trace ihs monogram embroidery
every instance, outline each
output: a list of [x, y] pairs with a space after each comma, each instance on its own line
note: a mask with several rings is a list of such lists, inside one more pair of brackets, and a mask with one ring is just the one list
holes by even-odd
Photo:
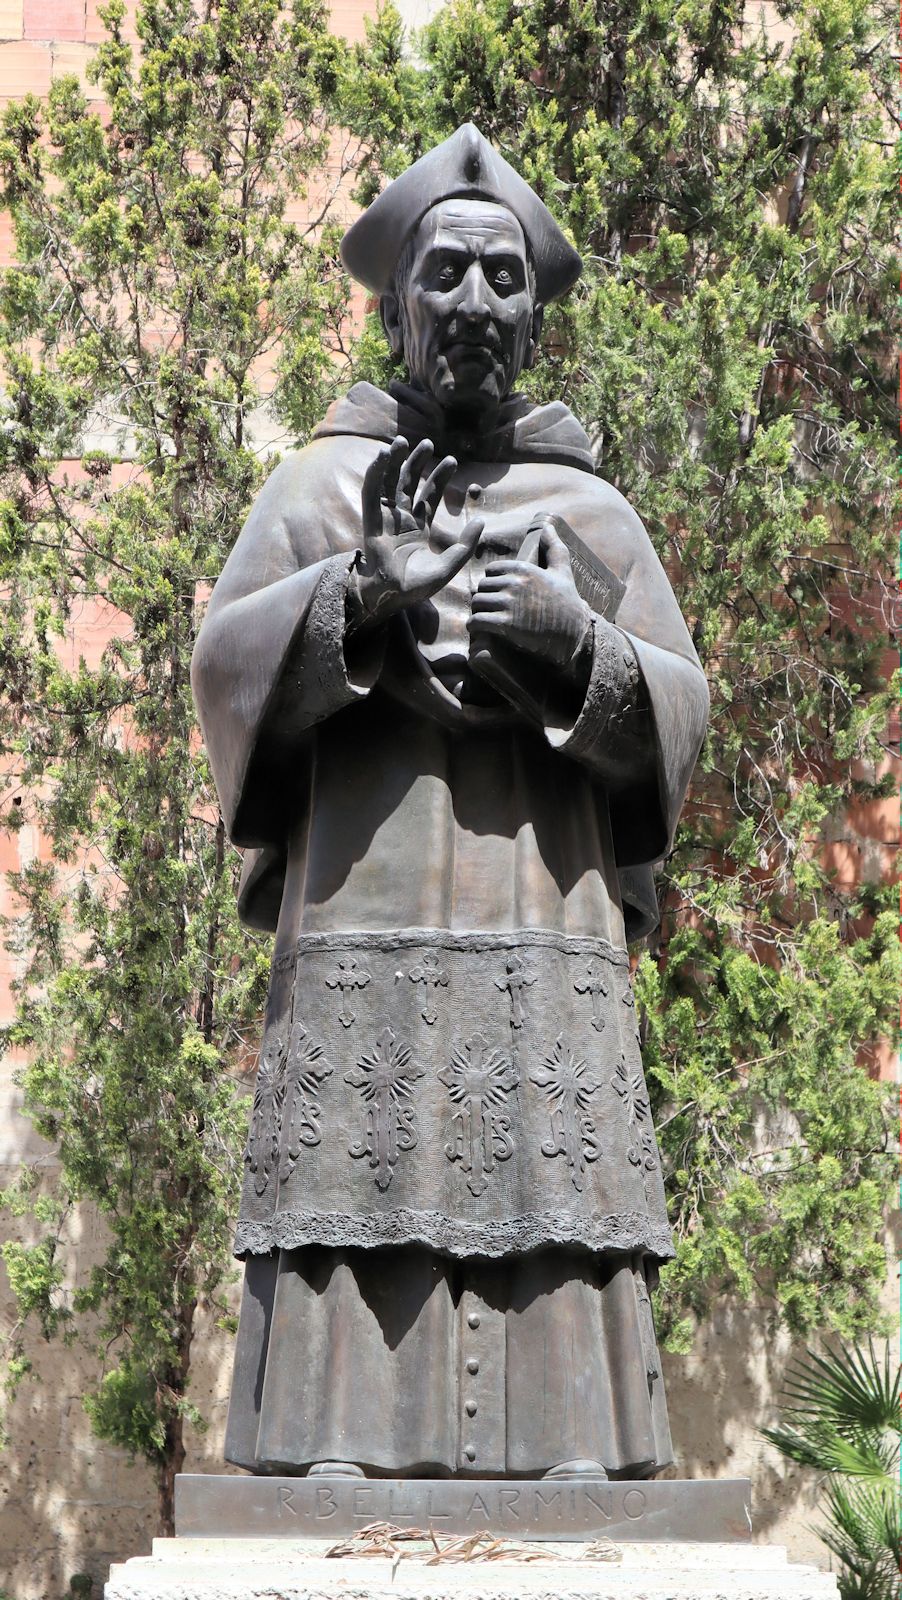
[[338, 1014], [340, 1021], [345, 1028], [350, 1027], [355, 1020], [355, 1014], [350, 1007], [350, 998], [356, 988], [364, 988], [371, 980], [370, 974], [358, 968], [357, 958], [353, 955], [339, 958], [337, 969], [325, 979], [327, 986], [332, 989], [341, 988], [342, 1004]]
[[440, 967], [437, 954], [433, 951], [426, 951], [423, 955], [420, 963], [412, 968], [408, 974], [412, 982], [425, 984], [425, 1003], [420, 1014], [429, 1026], [433, 1025], [439, 1017], [433, 1002], [433, 997], [439, 986], [444, 987], [448, 985], [448, 977]]
[[439, 1078], [447, 1087], [452, 1102], [461, 1108], [453, 1114], [454, 1139], [444, 1147], [449, 1160], [460, 1163], [467, 1176], [467, 1185], [474, 1197], [482, 1194], [497, 1161], [506, 1161], [515, 1148], [510, 1134], [511, 1120], [505, 1108], [507, 1095], [519, 1084], [519, 1075], [508, 1057], [500, 1050], [491, 1048], [483, 1037], [477, 1034], [462, 1047], [453, 1051], [450, 1064], [437, 1073]]
[[283, 1033], [272, 1033], [265, 1043], [257, 1078], [250, 1131], [244, 1154], [254, 1176], [254, 1186], [258, 1196], [264, 1193], [272, 1171], [279, 1160], [279, 1178], [283, 1181], [290, 1176], [303, 1146], [311, 1147], [320, 1144], [320, 1109], [317, 1098], [319, 1083], [333, 1072], [331, 1065], [323, 1059], [322, 1046], [312, 1041], [302, 1023], [295, 1023], [290, 1028], [287, 1053]]
[[552, 1052], [546, 1055], [543, 1065], [530, 1074], [530, 1081], [545, 1090], [550, 1104], [551, 1138], [542, 1144], [543, 1155], [551, 1156], [564, 1155], [569, 1167], [574, 1188], [581, 1193], [587, 1163], [595, 1161], [600, 1153], [598, 1139], [589, 1101], [601, 1086], [601, 1081], [583, 1060], [576, 1058], [559, 1036]]
[[320, 1083], [332, 1074], [333, 1068], [323, 1057], [323, 1047], [312, 1040], [304, 1026], [297, 1021], [291, 1029], [286, 1065], [282, 1112], [281, 1158], [278, 1176], [283, 1183], [290, 1177], [303, 1147], [311, 1148], [317, 1146], [321, 1140], [320, 1119], [321, 1110], [317, 1097]]
[[353, 1071], [345, 1075], [345, 1082], [361, 1091], [366, 1111], [364, 1136], [349, 1147], [349, 1154], [356, 1159], [368, 1156], [379, 1189], [384, 1191], [390, 1184], [399, 1153], [414, 1148], [417, 1142], [414, 1126], [413, 1084], [425, 1075], [423, 1069], [411, 1059], [411, 1049], [403, 1044], [396, 1044], [394, 1032], [388, 1026], [382, 1030], [374, 1049], [362, 1055]]
[[625, 1057], [622, 1053], [615, 1074], [610, 1081], [623, 1102], [627, 1112], [629, 1128], [631, 1137], [627, 1152], [630, 1163], [634, 1166], [642, 1166], [647, 1173], [654, 1171], [657, 1165], [656, 1150], [652, 1127], [650, 1106], [642, 1073], [638, 1070], [630, 1072], [626, 1065]]
[[522, 990], [536, 982], [536, 975], [530, 961], [513, 951], [507, 958], [505, 977], [495, 980], [496, 986], [499, 990], [508, 992], [510, 997], [510, 1023], [513, 1029], [521, 1028], [525, 1016]]
[[600, 997], [606, 997], [609, 992], [604, 976], [601, 962], [596, 958], [591, 958], [587, 965], [583, 977], [574, 981], [574, 987], [577, 992], [590, 995], [592, 1002], [592, 1026], [599, 1032], [604, 1029], [605, 1022], [600, 1009]]
[[243, 1157], [254, 1176], [254, 1187], [257, 1194], [262, 1195], [267, 1185], [271, 1171], [278, 1157], [282, 1102], [284, 1098], [284, 1078], [281, 1071], [284, 1048], [284, 1036], [274, 1030], [264, 1041], [255, 1087], [251, 1123]]

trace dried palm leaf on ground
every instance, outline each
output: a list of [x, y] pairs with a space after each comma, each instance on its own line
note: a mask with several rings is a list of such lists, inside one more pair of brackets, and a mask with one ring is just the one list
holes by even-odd
[[325, 1558], [342, 1558], [372, 1556], [393, 1556], [397, 1553], [396, 1546], [402, 1542], [435, 1543], [435, 1537], [431, 1530], [400, 1527], [387, 1522], [375, 1522], [358, 1529], [349, 1537], [325, 1551]]
[[436, 1539], [437, 1552], [426, 1560], [426, 1565], [435, 1565], [444, 1562], [488, 1561], [498, 1560], [530, 1561], [556, 1559], [549, 1549], [517, 1542], [508, 1541], [490, 1534], [486, 1529], [460, 1538], [448, 1538], [440, 1544]]
[[[483, 1530], [464, 1536], [437, 1535], [433, 1529], [401, 1528], [385, 1521], [367, 1525], [325, 1552], [326, 1558], [339, 1558], [381, 1556], [392, 1560], [394, 1565], [404, 1557], [418, 1557], [428, 1565], [436, 1565], [443, 1562], [508, 1561], [535, 1562], [585, 1559], [617, 1562], [623, 1555], [612, 1541], [601, 1538], [579, 1552], [563, 1552], [558, 1547], [505, 1540]], [[432, 1552], [399, 1548], [412, 1543], [432, 1547]]]
[[584, 1560], [594, 1560], [605, 1561], [615, 1563], [623, 1560], [622, 1550], [611, 1540], [603, 1537], [594, 1541], [581, 1551], [579, 1559]]

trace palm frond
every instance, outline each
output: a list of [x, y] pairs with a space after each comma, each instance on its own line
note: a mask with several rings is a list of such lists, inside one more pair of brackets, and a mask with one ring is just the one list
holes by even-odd
[[[761, 1434], [783, 1455], [800, 1464], [825, 1472], [833, 1472], [880, 1481], [893, 1474], [898, 1460], [898, 1445], [893, 1437], [885, 1434], [865, 1433], [853, 1438], [840, 1436], [832, 1426], [823, 1426], [803, 1420], [801, 1427], [786, 1427], [761, 1430]], [[786, 1420], [795, 1421], [794, 1415], [788, 1412]]]
[[888, 1348], [880, 1359], [871, 1340], [866, 1351], [841, 1345], [820, 1356], [811, 1352], [791, 1367], [784, 1384], [780, 1426], [762, 1431], [764, 1437], [788, 1458], [829, 1475], [824, 1492], [828, 1526], [817, 1529], [819, 1536], [841, 1565], [837, 1580], [842, 1600], [898, 1600], [900, 1563], [902, 1559], [902, 1494], [898, 1481], [902, 1412], [902, 1373], [892, 1367]]
[[841, 1600], [898, 1600], [898, 1592], [899, 1580], [897, 1572], [888, 1572], [882, 1562], [871, 1562], [859, 1571], [845, 1570], [837, 1574], [837, 1583]]
[[860, 1482], [846, 1483], [834, 1480], [828, 1484], [825, 1495], [826, 1509], [838, 1536], [843, 1538], [863, 1555], [884, 1554], [898, 1568], [900, 1545], [900, 1512], [902, 1505], [899, 1488], [895, 1483], [872, 1484]]
[[900, 1401], [902, 1397], [902, 1373], [891, 1365], [889, 1349], [880, 1358], [870, 1340], [867, 1351], [842, 1344], [822, 1355], [811, 1352], [790, 1368], [784, 1386], [785, 1409], [798, 1423], [807, 1417], [824, 1426], [833, 1426], [840, 1435], [858, 1435], [867, 1430], [900, 1432]]
[[813, 1427], [801, 1432], [795, 1428], [760, 1429], [761, 1436], [769, 1442], [782, 1454], [794, 1462], [823, 1471], [823, 1459], [824, 1451], [835, 1436]]

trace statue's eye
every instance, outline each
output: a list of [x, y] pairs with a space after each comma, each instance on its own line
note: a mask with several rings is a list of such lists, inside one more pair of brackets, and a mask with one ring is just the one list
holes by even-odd
[[513, 279], [511, 274], [507, 269], [501, 268], [494, 274], [494, 280], [497, 286], [503, 288], [511, 287], [513, 283]]
[[446, 285], [453, 284], [457, 279], [457, 272], [453, 265], [447, 263], [440, 268], [438, 275], [439, 282]]

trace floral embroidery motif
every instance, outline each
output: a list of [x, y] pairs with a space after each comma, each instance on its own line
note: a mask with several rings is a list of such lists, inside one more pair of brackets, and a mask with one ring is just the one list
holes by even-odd
[[265, 1041], [257, 1076], [250, 1129], [244, 1157], [253, 1175], [256, 1194], [263, 1195], [271, 1174], [278, 1162], [280, 1181], [289, 1178], [303, 1146], [311, 1147], [321, 1143], [320, 1108], [317, 1097], [320, 1082], [332, 1074], [333, 1068], [323, 1059], [322, 1046], [313, 1042], [303, 1024], [295, 1023], [290, 1028], [287, 1049], [283, 1032], [275, 1032]]
[[598, 1158], [600, 1151], [594, 1119], [591, 1113], [590, 1098], [601, 1086], [601, 1081], [585, 1061], [576, 1057], [562, 1042], [559, 1035], [553, 1050], [546, 1056], [542, 1065], [530, 1074], [530, 1080], [545, 1091], [549, 1101], [551, 1136], [541, 1147], [543, 1154], [553, 1157], [563, 1153], [569, 1166], [574, 1189], [582, 1191], [586, 1166]]
[[504, 977], [495, 980], [496, 987], [503, 992], [507, 991], [510, 997], [510, 1023], [512, 1028], [517, 1029], [522, 1027], [525, 1015], [522, 990], [536, 982], [536, 974], [530, 961], [516, 952], [511, 952], [506, 961], [506, 973]]
[[374, 1048], [360, 1057], [354, 1070], [345, 1075], [345, 1082], [361, 1091], [365, 1109], [365, 1129], [362, 1139], [349, 1146], [349, 1154], [356, 1159], [366, 1156], [375, 1172], [376, 1185], [383, 1192], [390, 1184], [399, 1153], [414, 1148], [417, 1142], [414, 1126], [413, 1084], [425, 1075], [423, 1069], [411, 1059], [410, 1047], [395, 1042], [395, 1034], [389, 1026], [381, 1031]]
[[607, 997], [609, 990], [605, 978], [602, 964], [597, 957], [592, 957], [587, 964], [582, 977], [574, 980], [574, 988], [578, 993], [590, 995], [592, 1004], [592, 1026], [597, 1031], [602, 1031], [606, 1024], [600, 1008], [600, 997]]
[[434, 1005], [434, 998], [439, 986], [446, 987], [449, 981], [447, 976], [440, 966], [436, 952], [431, 950], [424, 953], [419, 964], [411, 968], [409, 976], [412, 982], [425, 985], [425, 1002], [420, 1014], [429, 1026], [433, 1025], [437, 1020], [439, 1014]]
[[506, 1096], [519, 1085], [519, 1075], [509, 1058], [500, 1050], [491, 1048], [483, 1036], [476, 1034], [461, 1047], [453, 1050], [450, 1064], [438, 1072], [439, 1079], [447, 1086], [452, 1103], [458, 1107], [452, 1116], [453, 1140], [444, 1146], [449, 1161], [460, 1162], [471, 1193], [477, 1197], [483, 1193], [496, 1162], [507, 1160], [513, 1152], [514, 1144], [510, 1132], [511, 1120], [506, 1108]]
[[257, 1194], [262, 1195], [266, 1188], [270, 1174], [278, 1158], [279, 1138], [284, 1091], [283, 1060], [285, 1045], [283, 1034], [273, 1031], [264, 1041], [255, 1086], [251, 1123], [243, 1157], [254, 1177], [254, 1187]]
[[281, 1160], [279, 1170], [280, 1181], [285, 1182], [291, 1175], [303, 1147], [311, 1148], [317, 1146], [321, 1139], [320, 1119], [321, 1109], [317, 1099], [320, 1083], [332, 1074], [333, 1068], [323, 1057], [323, 1046], [312, 1040], [303, 1024], [297, 1022], [292, 1025], [284, 1073], [284, 1087], [282, 1102]]
[[653, 1172], [657, 1165], [656, 1147], [652, 1127], [650, 1105], [643, 1076], [639, 1069], [630, 1072], [626, 1065], [625, 1057], [622, 1052], [615, 1074], [610, 1081], [626, 1108], [630, 1134], [630, 1141], [627, 1152], [630, 1163], [635, 1167], [642, 1166], [646, 1172]]
[[325, 979], [327, 986], [332, 989], [341, 988], [342, 1004], [338, 1014], [340, 1021], [345, 1028], [349, 1028], [356, 1019], [355, 1015], [350, 1006], [350, 998], [356, 988], [364, 988], [371, 980], [371, 975], [358, 967], [357, 957], [350, 955], [339, 959], [336, 970]]

